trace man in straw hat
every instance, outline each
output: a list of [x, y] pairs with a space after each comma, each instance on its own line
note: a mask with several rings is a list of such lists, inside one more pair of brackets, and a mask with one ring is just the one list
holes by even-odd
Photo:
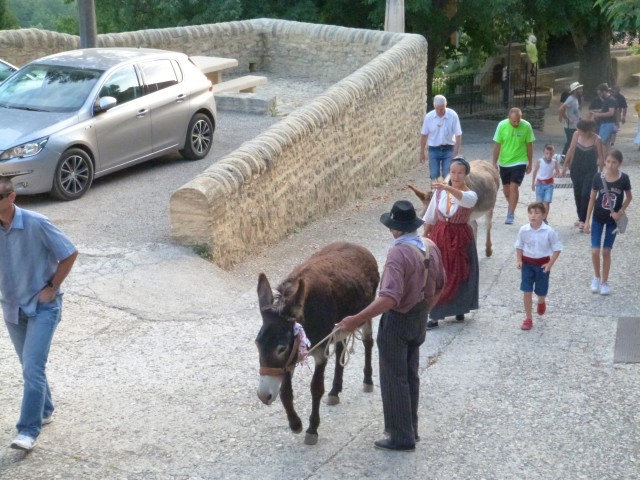
[[566, 142], [561, 155], [566, 155], [570, 146], [573, 135], [577, 129], [577, 123], [580, 119], [580, 103], [583, 93], [583, 85], [578, 82], [573, 82], [570, 86], [570, 94], [563, 104], [560, 106], [559, 113], [559, 120], [564, 123], [564, 129], [566, 137]]
[[418, 430], [419, 372], [419, 349], [425, 338], [428, 313], [431, 306], [435, 304], [446, 280], [440, 251], [430, 240], [420, 237], [416, 231], [424, 222], [418, 218], [411, 202], [403, 200], [394, 203], [390, 213], [384, 213], [379, 219], [389, 230], [395, 241], [388, 253], [377, 298], [359, 313], [345, 318], [335, 326], [350, 333], [371, 318], [381, 314], [377, 338], [379, 357], [380, 380], [386, 438], [376, 441], [374, 447], [386, 450], [413, 451], [419, 438]]

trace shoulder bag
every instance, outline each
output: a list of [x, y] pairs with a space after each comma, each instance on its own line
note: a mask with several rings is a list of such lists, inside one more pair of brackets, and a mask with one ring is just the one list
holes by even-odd
[[[621, 234], [625, 233], [627, 227], [628, 221], [628, 216], [623, 211], [616, 222], [616, 227], [613, 231], [614, 234], [621, 233]], [[605, 192], [607, 196], [607, 202], [609, 206], [609, 210], [614, 214], [614, 205], [611, 204], [609, 191], [606, 179], [604, 173], [602, 173], [601, 178]]]

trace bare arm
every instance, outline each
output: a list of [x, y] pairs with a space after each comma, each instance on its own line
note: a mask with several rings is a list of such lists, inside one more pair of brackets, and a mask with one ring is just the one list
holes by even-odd
[[37, 300], [46, 303], [52, 302], [55, 298], [61, 285], [70, 272], [78, 255], [77, 251], [65, 259], [59, 262], [56, 271], [50, 282], [53, 287], [47, 286], [41, 290]]
[[453, 158], [457, 157], [459, 154], [460, 149], [461, 145], [461, 135], [456, 135], [455, 138], [455, 144], [453, 152]]
[[559, 121], [563, 122], [566, 118], [567, 120], [566, 113], [566, 106], [564, 103], [560, 106], [559, 111]]
[[522, 267], [522, 263], [523, 250], [521, 249], [516, 249], [517, 267], [519, 269], [523, 268]]
[[420, 163], [424, 163], [426, 159], [426, 147], [427, 143], [428, 135], [421, 135], [420, 156]]
[[535, 191], [536, 180], [540, 165], [539, 162], [537, 162], [532, 175], [532, 190]]
[[562, 175], [565, 176], [567, 170], [570, 166], [573, 160], [575, 153], [576, 146], [579, 133], [575, 131], [572, 137], [571, 143], [566, 155], [565, 160], [562, 171]]
[[527, 152], [528, 162], [526, 170], [526, 174], [531, 173], [532, 168], [533, 148], [533, 142], [529, 142], [528, 144], [527, 142]]
[[378, 315], [379, 315], [391, 309], [396, 306], [395, 300], [389, 297], [379, 296], [360, 312], [355, 315], [346, 317], [337, 324], [336, 323], [335, 328], [348, 332], [352, 332], [367, 321]]
[[602, 142], [599, 136], [598, 136], [595, 141], [596, 145], [597, 155], [598, 156], [597, 163], [598, 172], [602, 172], [604, 165], [605, 158], [604, 157], [604, 147]]
[[548, 273], [551, 269], [553, 265], [559, 256], [561, 252], [559, 251], [554, 251], [552, 255], [551, 256], [550, 261], [542, 266], [543, 271]]
[[591, 217], [594, 207], [597, 194], [597, 190], [592, 190], [588, 206], [585, 222], [583, 230], [584, 233], [589, 233], [590, 229], [590, 221]]
[[498, 159], [500, 154], [501, 148], [501, 144], [496, 142], [494, 145], [493, 154], [492, 159], [493, 165], [497, 170], [498, 166]]

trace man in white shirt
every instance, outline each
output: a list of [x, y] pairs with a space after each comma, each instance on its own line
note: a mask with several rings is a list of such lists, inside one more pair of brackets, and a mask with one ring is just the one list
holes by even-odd
[[436, 95], [433, 100], [434, 109], [425, 115], [421, 133], [420, 163], [426, 163], [426, 147], [428, 147], [430, 177], [432, 182], [440, 177], [445, 178], [449, 173], [451, 160], [459, 155], [462, 132], [458, 115], [454, 110], [446, 107], [447, 101], [443, 95]]

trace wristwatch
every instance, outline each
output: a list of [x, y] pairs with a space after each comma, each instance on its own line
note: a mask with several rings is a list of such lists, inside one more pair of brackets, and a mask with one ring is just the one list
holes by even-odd
[[53, 291], [53, 292], [57, 294], [59, 290], [59, 286], [56, 287], [51, 280], [47, 282], [46, 286], [52, 289]]

